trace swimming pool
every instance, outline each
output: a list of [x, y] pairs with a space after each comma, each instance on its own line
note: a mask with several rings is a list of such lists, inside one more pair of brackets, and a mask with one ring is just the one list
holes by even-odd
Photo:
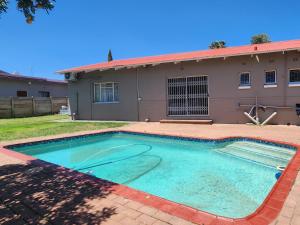
[[226, 217], [237, 218], [244, 217], [255, 211], [262, 203], [276, 182], [275, 174], [278, 172], [276, 166], [286, 166], [295, 153], [295, 149], [291, 147], [256, 142], [245, 138], [214, 141], [167, 137], [121, 132], [111, 132], [102, 134], [62, 140], [13, 146], [12, 149], [39, 159], [60, 165], [85, 173], [121, 184], [176, 202], [201, 210]]

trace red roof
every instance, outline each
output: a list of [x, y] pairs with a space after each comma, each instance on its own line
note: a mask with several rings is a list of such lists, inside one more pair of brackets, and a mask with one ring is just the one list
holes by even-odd
[[207, 59], [216, 58], [236, 56], [257, 54], [277, 52], [286, 51], [296, 50], [300, 50], [300, 40], [293, 40], [289, 41], [273, 42], [270, 43], [230, 47], [219, 49], [213, 49], [198, 51], [182, 53], [170, 54], [163, 55], [134, 58], [118, 60], [114, 60], [110, 62], [103, 62], [95, 64], [77, 67], [72, 68], [59, 71], [57, 73], [80, 72], [85, 71], [104, 70], [114, 68], [132, 67], [144, 65], [158, 64], [162, 63], [186, 61]]
[[0, 70], [0, 79], [7, 79], [20, 80], [33, 81], [47, 82], [54, 83], [67, 84], [67, 82], [63, 80], [55, 80], [49, 79], [38, 77], [26, 76], [17, 74], [13, 74]]

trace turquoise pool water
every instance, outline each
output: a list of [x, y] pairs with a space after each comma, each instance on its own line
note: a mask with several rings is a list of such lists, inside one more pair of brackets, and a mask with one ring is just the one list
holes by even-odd
[[293, 149], [258, 143], [244, 140], [223, 142], [203, 142], [125, 133], [110, 133], [104, 134], [37, 144], [13, 147], [14, 150], [43, 160], [70, 168], [121, 184], [159, 196], [166, 199], [219, 215], [234, 218], [244, 217], [252, 213], [263, 201], [275, 183], [276, 166], [286, 166], [295, 152]]

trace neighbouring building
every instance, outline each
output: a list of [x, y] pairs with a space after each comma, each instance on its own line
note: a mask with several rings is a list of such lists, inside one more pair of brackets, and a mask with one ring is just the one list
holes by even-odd
[[8, 73], [0, 70], [0, 97], [51, 97], [66, 97], [68, 94], [68, 85], [66, 81], [55, 80], [51, 80], [43, 78], [32, 77], [13, 74]]
[[151, 121], [158, 121], [165, 119], [180, 120], [184, 119], [211, 120], [215, 123], [243, 123], [250, 122], [249, 118], [245, 116], [243, 112], [248, 112], [253, 116], [253, 106], [258, 104], [258, 111], [261, 122], [269, 117], [273, 112], [278, 112], [270, 122], [274, 124], [300, 124], [299, 112], [300, 108], [300, 40], [292, 40], [292, 41], [276, 42], [218, 49], [129, 59], [117, 60], [58, 71], [69, 81], [69, 92], [71, 111], [76, 114], [77, 119], [100, 120], [116, 120], [143, 121], [147, 119]]

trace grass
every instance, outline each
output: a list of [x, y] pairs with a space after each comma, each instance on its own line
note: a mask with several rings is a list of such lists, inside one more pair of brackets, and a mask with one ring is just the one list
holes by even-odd
[[[70, 133], [78, 131], [85, 131], [119, 127], [127, 124], [126, 123], [120, 122], [70, 122], [66, 121], [69, 117], [65, 115], [51, 115], [49, 116], [44, 116], [25, 118], [4, 119], [0, 119], [0, 141], [14, 140], [19, 139], [52, 135], [67, 133]], [[63, 122], [59, 122], [60, 119]]]

